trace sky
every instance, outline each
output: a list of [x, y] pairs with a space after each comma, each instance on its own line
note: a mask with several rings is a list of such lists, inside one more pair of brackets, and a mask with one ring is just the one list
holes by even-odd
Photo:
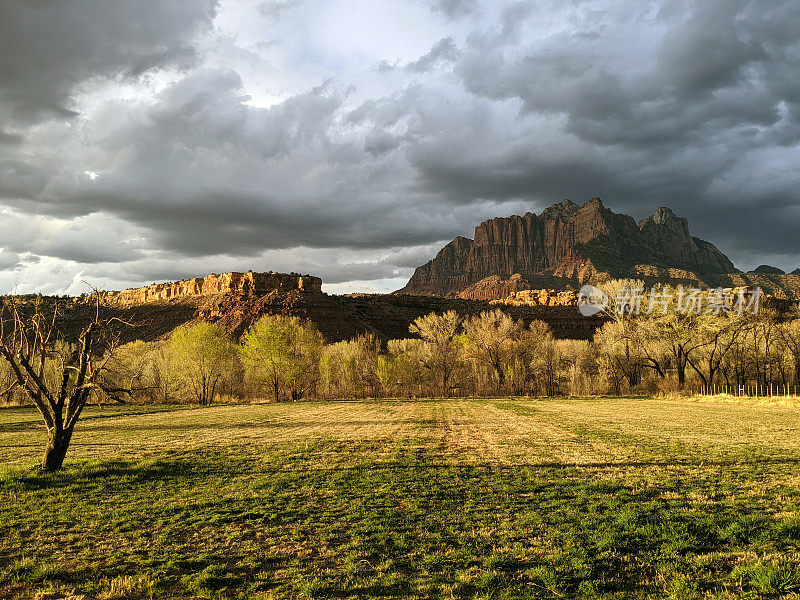
[[94, 288], [113, 289], [235, 270], [298, 272], [322, 276], [326, 292], [388, 291], [402, 287], [413, 271], [456, 235], [471, 236], [475, 226], [486, 218], [536, 212], [567, 197], [580, 204], [598, 195], [608, 208], [642, 219], [662, 205], [689, 219], [693, 235], [712, 241], [744, 271], [766, 262], [791, 271], [800, 266], [800, 36], [800, 5], [794, 0], [616, 0], [173, 0], [7, 0], [0, 11], [0, 292], [82, 293]]

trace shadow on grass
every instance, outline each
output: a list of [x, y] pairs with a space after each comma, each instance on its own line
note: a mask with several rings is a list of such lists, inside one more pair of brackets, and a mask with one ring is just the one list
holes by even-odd
[[[308, 474], [408, 471], [441, 471], [467, 473], [478, 472], [496, 475], [516, 473], [522, 470], [535, 472], [554, 471], [568, 471], [577, 475], [586, 470], [642, 469], [655, 468], [722, 468], [785, 467], [796, 468], [800, 461], [798, 457], [771, 457], [723, 460], [699, 460], [592, 462], [583, 463], [565, 462], [542, 462], [503, 464], [482, 463], [472, 464], [421, 459], [412, 453], [398, 460], [374, 461], [365, 459], [355, 464], [333, 464], [319, 467], [303, 464], [305, 457], [288, 454], [265, 464], [259, 455], [243, 453], [239, 456], [207, 454], [200, 456], [205, 450], [199, 447], [195, 453], [184, 451], [169, 456], [137, 461], [113, 460], [80, 460], [67, 462], [63, 470], [52, 473], [40, 472], [36, 466], [0, 468], [0, 485], [6, 487], [13, 486], [19, 490], [36, 490], [88, 484], [95, 486], [103, 480], [124, 480], [126, 485], [135, 485], [178, 478], [187, 482], [217, 475], [234, 476], [243, 475], [267, 475], [290, 471], [295, 475]], [[72, 446], [121, 446], [120, 444], [106, 443], [81, 444], [76, 443]]]
[[[275, 421], [264, 421], [255, 420], [235, 423], [216, 422], [198, 423], [170, 423], [136, 424], [131, 428], [136, 431], [169, 431], [173, 432], [204, 431], [263, 429], [287, 429], [321, 427], [320, 421], [303, 421], [297, 420]], [[326, 422], [325, 426], [357, 427], [368, 426], [381, 426], [385, 424], [385, 420], [376, 418], [367, 420], [353, 420]], [[440, 425], [441, 421], [434, 419], [416, 419], [410, 417], [405, 420], [398, 420], [397, 423], [410, 423], [423, 426], [435, 426]], [[119, 425], [112, 423], [107, 425], [95, 425], [91, 427], [91, 432], [107, 431], [120, 432]]]
[[[731, 564], [700, 562], [695, 558], [742, 549], [774, 552], [788, 552], [800, 544], [800, 523], [770, 515], [759, 498], [735, 494], [715, 500], [706, 494], [721, 482], [683, 477], [644, 487], [615, 476], [602, 478], [588, 469], [665, 467], [676, 462], [606, 462], [581, 465], [559, 462], [508, 465], [444, 463], [434, 449], [401, 449], [391, 462], [372, 461], [363, 446], [319, 442], [306, 448], [237, 455], [205, 448], [139, 461], [76, 462], [56, 474], [0, 473], [0, 485], [30, 492], [30, 506], [38, 506], [48, 489], [58, 501], [69, 494], [86, 494], [81, 503], [66, 506], [73, 516], [95, 500], [90, 490], [116, 508], [105, 524], [123, 535], [157, 526], [163, 534], [164, 553], [154, 559], [162, 578], [195, 597], [245, 593], [245, 583], [263, 575], [267, 585], [275, 585], [275, 597], [433, 597], [452, 592], [453, 597], [489, 597], [495, 589], [548, 590], [543, 597], [588, 597], [589, 583], [599, 592], [629, 598], [635, 590], [652, 589], [655, 571], [667, 577], [697, 569], [701, 588], [708, 591], [720, 582], [740, 585], [730, 578]], [[789, 567], [766, 565], [745, 574], [761, 589], [792, 589], [798, 579]], [[798, 459], [744, 457], [747, 461], [685, 461], [677, 466], [797, 465]], [[313, 465], [336, 452], [358, 463]], [[723, 473], [722, 483], [736, 492], [737, 475]], [[171, 485], [155, 495], [148, 486], [166, 481]], [[174, 488], [186, 491], [180, 502], [171, 501]], [[350, 571], [330, 567], [350, 563]], [[422, 585], [432, 585], [430, 594], [421, 591]], [[149, 537], [138, 542], [149, 549]], [[226, 476], [234, 480], [223, 490]]]
[[[103, 419], [114, 419], [124, 417], [133, 417], [196, 409], [202, 407], [179, 405], [147, 406], [126, 404], [124, 405], [113, 405], [100, 408], [93, 404], [86, 408], [92, 412], [82, 415], [80, 421], [82, 423]], [[37, 410], [31, 406], [22, 407], [0, 407], [0, 414], [5, 416], [9, 413], [15, 416], [29, 416], [29, 419], [10, 422], [0, 423], [0, 433], [23, 431], [34, 429], [44, 429], [44, 424]], [[107, 412], [95, 412], [99, 410]]]
[[134, 487], [151, 483], [178, 480], [186, 484], [191, 484], [195, 481], [201, 481], [211, 476], [223, 474], [234, 476], [242, 473], [244, 467], [230, 460], [220, 464], [194, 458], [176, 457], [141, 461], [129, 461], [115, 460], [67, 462], [62, 470], [50, 473], [41, 471], [37, 468], [9, 467], [0, 471], [0, 487], [17, 491], [51, 490], [68, 487], [92, 487], [105, 486], [112, 487], [127, 486]]
[[800, 464], [800, 458], [765, 458], [748, 460], [688, 461], [633, 461], [578, 463], [570, 462], [514, 463], [494, 464], [485, 463], [477, 464], [467, 464], [455, 462], [426, 462], [414, 463], [386, 461], [364, 463], [355, 465], [339, 465], [323, 467], [313, 467], [298, 465], [292, 467], [292, 471], [300, 473], [319, 473], [339, 471], [437, 469], [450, 470], [481, 470], [500, 473], [513, 471], [521, 469], [569, 471], [617, 469], [623, 468], [638, 469], [673, 467], [680, 468], [738, 467], [773, 466], [795, 466]]

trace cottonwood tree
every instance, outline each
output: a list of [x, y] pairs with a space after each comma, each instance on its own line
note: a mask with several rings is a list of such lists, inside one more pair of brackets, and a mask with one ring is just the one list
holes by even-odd
[[793, 319], [781, 324], [778, 328], [778, 334], [782, 341], [787, 353], [791, 359], [793, 365], [794, 381], [795, 386], [800, 385], [800, 319]]
[[224, 377], [230, 376], [235, 366], [236, 354], [234, 345], [222, 328], [217, 325], [206, 323], [194, 323], [180, 326], [171, 334], [167, 349], [176, 371], [194, 399], [202, 406], [210, 405], [217, 395]]
[[324, 385], [327, 390], [341, 397], [359, 397], [376, 396], [380, 382], [377, 371], [380, 355], [380, 343], [374, 335], [361, 335], [354, 339], [338, 342], [327, 346], [323, 349], [320, 364], [320, 370]]
[[615, 392], [619, 393], [623, 380], [627, 380], [629, 386], [634, 387], [641, 382], [644, 364], [642, 349], [635, 336], [636, 325], [634, 321], [638, 318], [643, 309], [647, 310], [647, 301], [644, 293], [645, 287], [643, 280], [633, 279], [613, 279], [599, 285], [606, 294], [609, 302], [603, 312], [612, 320], [603, 325], [595, 337], [596, 346], [600, 351], [601, 361], [605, 367], [606, 374]]
[[525, 349], [525, 356], [530, 369], [530, 374], [535, 382], [538, 381], [546, 396], [555, 396], [559, 390], [559, 371], [561, 356], [551, 329], [548, 324], [540, 320], [534, 320], [522, 333], [521, 344]]
[[635, 342], [632, 334], [633, 322], [627, 318], [605, 323], [597, 332], [593, 341], [599, 352], [600, 361], [611, 387], [616, 394], [620, 394], [623, 381], [627, 381], [629, 387], [635, 387], [641, 382], [644, 362], [641, 346]]
[[651, 340], [659, 341], [667, 350], [676, 370], [678, 386], [682, 388], [685, 384], [687, 369], [690, 359], [709, 342], [700, 335], [700, 325], [701, 317], [691, 312], [680, 311], [670, 305], [665, 313], [655, 314], [646, 320], [643, 325], [652, 335]]
[[432, 313], [415, 319], [409, 327], [410, 333], [419, 335], [423, 342], [423, 351], [419, 356], [420, 363], [427, 369], [438, 383], [442, 396], [449, 395], [451, 378], [459, 362], [459, 345], [457, 340], [461, 323], [461, 319], [457, 313], [451, 310], [441, 314]]
[[518, 357], [526, 353], [526, 346], [521, 341], [524, 326], [522, 322], [516, 320], [499, 310], [483, 312], [479, 315], [470, 317], [464, 324], [466, 339], [465, 351], [469, 359], [482, 363], [490, 368], [496, 378], [498, 391], [504, 387], [508, 370]]
[[768, 310], [761, 310], [758, 315], [750, 316], [747, 320], [753, 343], [752, 351], [755, 365], [756, 380], [760, 385], [768, 386], [774, 381], [776, 372], [780, 373], [785, 381], [785, 375], [782, 363], [783, 346], [777, 326], [777, 315], [772, 313]]
[[19, 387], [16, 376], [11, 368], [5, 360], [0, 363], [0, 403], [8, 405], [12, 403]]
[[596, 347], [587, 340], [558, 340], [557, 347], [568, 383], [571, 396], [586, 396], [597, 392], [596, 386], [598, 370]]
[[169, 350], [169, 341], [155, 343], [151, 353], [152, 364], [152, 383], [156, 386], [157, 394], [160, 400], [165, 403], [169, 402], [179, 388], [181, 381], [181, 366], [176, 364], [170, 359]]
[[260, 385], [269, 385], [276, 401], [280, 401], [280, 394], [283, 387], [289, 389], [292, 400], [299, 400], [318, 379], [320, 359], [322, 348], [322, 336], [311, 321], [302, 321], [297, 317], [289, 317], [281, 315], [264, 316], [252, 326], [244, 335], [239, 346], [239, 355], [249, 378]]
[[647, 299], [645, 295], [645, 285], [643, 281], [638, 279], [613, 279], [599, 284], [600, 289], [607, 294], [607, 305], [603, 312], [607, 316], [614, 320], [624, 320], [642, 313], [647, 307]]
[[417, 393], [422, 393], [422, 389], [426, 382], [426, 376], [431, 374], [421, 365], [425, 354], [424, 343], [421, 339], [397, 339], [387, 341], [388, 356], [392, 358], [392, 372], [397, 384], [403, 387], [409, 397]]
[[715, 384], [719, 374], [727, 376], [723, 369], [726, 359], [740, 337], [746, 329], [747, 319], [734, 314], [724, 315], [702, 314], [697, 322], [698, 335], [702, 343], [697, 353], [688, 358], [689, 365], [696, 373], [704, 386], [710, 386]]
[[71, 441], [75, 426], [92, 395], [97, 393], [118, 394], [126, 390], [115, 388], [106, 381], [106, 364], [117, 344], [117, 339], [111, 332], [111, 323], [120, 319], [100, 320], [99, 315], [99, 304], [92, 320], [81, 330], [76, 344], [67, 344], [58, 330], [61, 308], [58, 302], [46, 302], [40, 298], [25, 306], [15, 297], [2, 298], [0, 310], [0, 353], [14, 374], [15, 384], [24, 390], [41, 414], [48, 432], [48, 438], [41, 463], [41, 470], [53, 471], [61, 468]]
[[[161, 387], [155, 353], [155, 345], [141, 340], [138, 340], [119, 346], [107, 362], [108, 373], [106, 379], [116, 387], [121, 389], [130, 390], [132, 399], [141, 399], [152, 400], [160, 395]], [[113, 399], [119, 402], [123, 402], [123, 398], [116, 394]]]

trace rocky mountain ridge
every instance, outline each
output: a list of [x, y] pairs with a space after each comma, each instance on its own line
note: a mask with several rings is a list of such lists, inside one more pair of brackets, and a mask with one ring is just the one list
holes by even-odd
[[[46, 301], [61, 303], [63, 318], [59, 334], [72, 343], [99, 309], [102, 318], [113, 318], [115, 331], [121, 342], [164, 339], [175, 328], [187, 323], [200, 321], [217, 323], [236, 340], [263, 315], [287, 315], [312, 320], [328, 342], [347, 340], [363, 334], [372, 334], [382, 341], [410, 336], [409, 325], [416, 318], [432, 312], [456, 311], [464, 317], [474, 315], [494, 307], [487, 301], [412, 295], [356, 294], [336, 296], [322, 293], [320, 278], [305, 275], [249, 272], [215, 274], [169, 283], [164, 283], [121, 291], [100, 292], [95, 296], [67, 299], [52, 297]], [[578, 315], [575, 310], [562, 306], [520, 305], [502, 307], [511, 315], [528, 323], [535, 318], [546, 321], [558, 337], [588, 339], [603, 322], [602, 318], [587, 319]]]
[[127, 306], [158, 302], [163, 302], [207, 296], [230, 294], [243, 295], [262, 295], [274, 292], [286, 293], [294, 290], [310, 293], [321, 293], [322, 280], [317, 277], [292, 274], [272, 273], [260, 273], [249, 271], [245, 273], [232, 272], [220, 274], [215, 274], [173, 282], [153, 284], [149, 286], [118, 291], [102, 291], [98, 293], [103, 303]]
[[565, 289], [611, 278], [637, 277], [651, 283], [660, 282], [681, 283], [703, 287], [764, 284], [766, 291], [789, 290], [792, 296], [800, 292], [800, 279], [795, 275], [783, 275], [775, 272], [742, 274], [724, 254], [711, 243], [691, 235], [688, 222], [666, 207], [659, 208], [652, 216], [637, 222], [630, 216], [616, 213], [605, 207], [598, 197], [580, 206], [567, 199], [548, 208], [539, 215], [531, 213], [487, 220], [476, 227], [474, 238], [457, 237], [440, 251], [434, 259], [418, 268], [400, 293], [461, 297], [484, 300], [502, 298], [524, 289]]

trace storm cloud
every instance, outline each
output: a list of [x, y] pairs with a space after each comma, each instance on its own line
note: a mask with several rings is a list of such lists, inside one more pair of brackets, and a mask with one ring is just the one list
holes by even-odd
[[745, 270], [766, 261], [789, 270], [800, 266], [796, 232], [800, 222], [800, 40], [800, 9], [795, 2], [668, 0], [650, 2], [446, 1], [178, 1], [69, 0], [58, 3], [11, 1], [0, 10], [0, 287], [78, 293], [84, 281], [110, 288], [237, 269], [302, 271], [321, 275], [331, 290], [386, 290], [401, 286], [414, 268], [434, 255], [441, 244], [487, 218], [541, 209], [566, 197], [580, 203], [599, 195], [610, 208], [642, 218], [664, 204], [689, 219], [694, 234], [712, 241]]

